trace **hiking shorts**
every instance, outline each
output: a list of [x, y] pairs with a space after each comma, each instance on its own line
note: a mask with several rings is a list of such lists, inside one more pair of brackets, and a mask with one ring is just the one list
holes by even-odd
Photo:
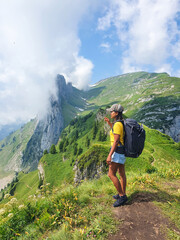
[[116, 152], [114, 152], [111, 157], [111, 162], [119, 163], [120, 164], [124, 164], [126, 160], [126, 159], [124, 154], [120, 154]]

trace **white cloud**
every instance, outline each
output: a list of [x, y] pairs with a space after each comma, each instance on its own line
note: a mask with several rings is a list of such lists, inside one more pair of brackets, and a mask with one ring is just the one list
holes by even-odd
[[100, 47], [106, 52], [109, 53], [107, 52], [111, 52], [111, 47], [110, 43], [106, 42], [102, 43], [101, 43]]
[[[177, 24], [177, 14], [180, 9], [180, 2], [177, 0], [139, 0], [120, 0], [122, 1], [115, 0], [111, 0], [109, 4], [109, 8], [105, 16], [104, 16], [98, 20], [98, 30], [108, 30], [112, 27], [115, 27], [124, 53], [122, 60], [122, 71], [125, 72], [130, 68], [134, 69], [144, 67], [144, 65], [151, 65], [155, 68], [161, 68], [161, 66], [167, 64], [168, 57], [172, 56], [179, 59], [180, 53], [175, 50], [179, 45], [178, 40], [180, 40], [180, 33]], [[175, 43], [176, 47], [173, 47]]]
[[93, 66], [92, 62], [88, 60], [83, 57], [78, 57], [76, 56], [75, 58], [76, 62], [76, 66], [74, 71], [70, 74], [69, 78], [74, 82], [75, 86], [80, 89], [85, 89], [85, 91], [88, 87], [87, 83], [90, 82], [91, 78], [91, 74], [92, 72]]
[[81, 0], [74, 1], [72, 0], [61, 1], [57, 0], [33, 0], [29, 1], [19, 0], [1, 0], [0, 17], [0, 100], [0, 125], [11, 123], [20, 120], [25, 121], [36, 115], [39, 110], [45, 111], [49, 92], [53, 92], [54, 86], [54, 80], [57, 74], [64, 73], [78, 88], [85, 88], [90, 82], [93, 65], [90, 60], [86, 59], [82, 56], [78, 56], [81, 44], [78, 34], [78, 27], [86, 13], [91, 14], [92, 8], [96, 5], [95, 1]]
[[98, 23], [97, 30], [104, 30], [108, 29], [111, 25], [111, 23], [113, 16], [113, 12], [110, 10], [109, 10], [104, 17], [98, 19]]
[[155, 69], [155, 72], [160, 73], [165, 72], [169, 74], [170, 76], [172, 73], [172, 68], [170, 64], [166, 64], [162, 65], [160, 68]]
[[[122, 70], [123, 68], [123, 73], [128, 73], [133, 72], [142, 71], [142, 68], [139, 67], [134, 65], [135, 66], [132, 65], [130, 60], [131, 59], [124, 57], [122, 62], [121, 65]], [[144, 71], [146, 70], [144, 69], [143, 69]]]

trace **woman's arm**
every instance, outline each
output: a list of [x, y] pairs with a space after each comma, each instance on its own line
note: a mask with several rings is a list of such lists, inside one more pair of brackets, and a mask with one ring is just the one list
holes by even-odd
[[109, 119], [109, 118], [105, 117], [104, 120], [104, 122], [105, 120], [112, 129], [112, 124]]
[[114, 152], [115, 151], [117, 147], [119, 142], [120, 136], [119, 134], [114, 134], [114, 142], [112, 146], [109, 154], [106, 161], [108, 165], [111, 164], [111, 157]]

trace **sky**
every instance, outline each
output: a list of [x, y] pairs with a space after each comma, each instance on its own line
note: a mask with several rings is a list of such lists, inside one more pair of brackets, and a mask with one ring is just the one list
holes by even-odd
[[154, 72], [166, 72], [173, 76], [180, 77], [180, 0], [75, 0], [31, 0], [27, 1], [21, 0], [0, 0], [0, 128], [5, 125], [22, 122], [26, 122], [38, 114], [43, 115], [46, 111], [50, 94], [55, 94], [55, 79], [57, 74], [63, 74], [68, 82], [72, 82], [75, 87], [86, 90], [91, 85], [105, 78], [131, 72], [141, 71]]

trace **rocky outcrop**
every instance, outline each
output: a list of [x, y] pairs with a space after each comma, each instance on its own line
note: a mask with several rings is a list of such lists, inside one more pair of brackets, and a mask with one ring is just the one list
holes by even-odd
[[103, 174], [107, 172], [107, 168], [106, 159], [108, 154], [109, 148], [105, 147], [101, 145], [94, 145], [94, 146], [90, 148], [87, 152], [77, 159], [74, 166], [74, 169], [73, 169], [75, 173], [74, 182], [77, 184], [81, 183], [82, 180], [86, 180], [91, 179], [98, 178]]
[[56, 81], [57, 91], [56, 97], [51, 95], [50, 100], [50, 106], [47, 114], [43, 119], [39, 119], [38, 122], [37, 126], [34, 132], [34, 133], [28, 143], [23, 155], [23, 159], [22, 164], [24, 168], [25, 166], [28, 170], [32, 170], [37, 168], [39, 160], [41, 157], [45, 149], [49, 150], [52, 144], [57, 144], [60, 134], [64, 127], [64, 119], [62, 111], [62, 107], [63, 103], [67, 101], [73, 90], [72, 85], [71, 83], [66, 84], [65, 78], [61, 75], [57, 75]]
[[102, 174], [106, 172], [106, 168], [105, 163], [101, 163], [100, 165], [97, 165], [96, 162], [91, 162], [93, 163], [89, 165], [89, 167], [84, 168], [86, 169], [80, 169], [78, 166], [78, 162], [76, 162], [73, 169], [75, 173], [74, 179], [74, 183], [76, 184], [80, 184], [82, 181], [87, 180], [95, 179], [99, 178]]
[[179, 142], [180, 140], [180, 116], [176, 116], [172, 123], [172, 125], [170, 125], [169, 129], [167, 129], [166, 128], [165, 133], [170, 136], [175, 140], [173, 141]]
[[146, 125], [151, 128], [156, 129], [170, 136], [174, 141], [179, 142], [180, 140], [180, 105], [179, 107], [180, 102], [178, 98], [173, 99], [172, 97], [160, 97], [162, 98], [155, 99], [147, 103], [141, 108], [140, 108], [134, 116], [135, 119], [140, 122], [145, 124]]

